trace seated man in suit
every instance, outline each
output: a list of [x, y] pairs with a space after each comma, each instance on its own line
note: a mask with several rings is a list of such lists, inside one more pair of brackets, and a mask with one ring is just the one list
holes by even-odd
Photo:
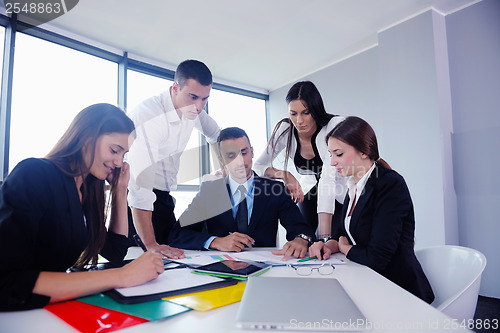
[[221, 131], [217, 143], [219, 159], [229, 176], [212, 181], [203, 182], [198, 193], [186, 210], [175, 224], [169, 239], [169, 244], [179, 248], [200, 250], [201, 249], [214, 249], [222, 251], [240, 251], [247, 247], [275, 247], [278, 227], [278, 219], [286, 230], [288, 241], [281, 250], [272, 251], [277, 255], [283, 254], [286, 261], [290, 256], [302, 257], [306, 254], [314, 233], [306, 222], [299, 210], [285, 190], [284, 185], [280, 182], [258, 177], [252, 170], [253, 149], [245, 131], [236, 127], [230, 127]]

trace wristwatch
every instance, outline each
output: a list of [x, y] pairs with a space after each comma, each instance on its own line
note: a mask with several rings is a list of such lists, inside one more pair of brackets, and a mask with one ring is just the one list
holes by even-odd
[[313, 238], [304, 234], [300, 234], [296, 236], [296, 238], [299, 237], [307, 241], [308, 242], [308, 246], [311, 246], [313, 243]]
[[334, 239], [330, 236], [326, 236], [328, 237], [323, 237], [318, 240], [322, 242], [324, 243], [329, 242], [327, 241]]

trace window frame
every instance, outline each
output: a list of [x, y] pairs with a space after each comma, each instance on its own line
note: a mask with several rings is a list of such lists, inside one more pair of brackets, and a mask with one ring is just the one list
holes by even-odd
[[[15, 58], [15, 43], [16, 33], [20, 30], [25, 34], [78, 51], [116, 63], [118, 67], [118, 74], [116, 85], [118, 91], [117, 105], [126, 110], [127, 102], [127, 69], [170, 80], [174, 80], [175, 71], [146, 62], [130, 58], [127, 52], [120, 54], [115, 53], [54, 32], [30, 25], [18, 20], [16, 13], [10, 18], [0, 13], [0, 25], [5, 28], [4, 50], [3, 59], [0, 112], [0, 137], [4, 143], [0, 147], [0, 181], [4, 180], [8, 173], [9, 169], [10, 125], [13, 72], [13, 66]], [[269, 95], [221, 83], [214, 82], [212, 88], [249, 97], [265, 100], [266, 126], [266, 133], [269, 125]], [[204, 174], [210, 172], [210, 147], [200, 134], [200, 177]], [[198, 185], [178, 185], [178, 191], [198, 191]]]

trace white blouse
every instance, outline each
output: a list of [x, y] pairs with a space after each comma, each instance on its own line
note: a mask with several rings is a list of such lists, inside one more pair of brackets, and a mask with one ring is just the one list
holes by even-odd
[[350, 228], [351, 216], [349, 216], [349, 212], [353, 209], [353, 200], [354, 202], [354, 208], [360, 197], [362, 195], [367, 181], [373, 171], [375, 167], [375, 162], [373, 164], [366, 174], [356, 183], [351, 176], [347, 181], [348, 190], [349, 198], [349, 203], [347, 209], [347, 213], [344, 222], [345, 229], [353, 245], [356, 245], [356, 242], [352, 236], [350, 232]]

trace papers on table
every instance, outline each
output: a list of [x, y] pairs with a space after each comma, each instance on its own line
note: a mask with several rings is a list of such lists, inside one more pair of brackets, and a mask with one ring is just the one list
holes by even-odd
[[271, 250], [246, 250], [242, 252], [224, 252], [204, 251], [188, 253], [184, 259], [178, 259], [174, 261], [189, 265], [191, 267], [196, 267], [224, 260], [256, 261], [275, 265], [280, 264], [320, 264], [327, 262], [336, 265], [345, 263], [346, 261], [341, 255], [335, 254], [331, 256], [328, 260], [320, 260], [314, 259], [302, 262], [297, 261], [301, 259], [290, 258], [286, 261], [283, 261], [283, 255], [276, 255], [272, 254]]
[[275, 255], [270, 251], [245, 251], [243, 252], [231, 254], [235, 259], [245, 261], [256, 261], [263, 262], [274, 265], [283, 264], [281, 265], [292, 264], [321, 264], [327, 262], [333, 264], [344, 264], [345, 260], [337, 257], [334, 255], [329, 258], [330, 259], [324, 260], [313, 259], [308, 261], [298, 262], [302, 259], [293, 258], [289, 258], [287, 261], [283, 261], [283, 255]]
[[205, 251], [200, 252], [192, 254], [186, 254], [185, 259], [179, 259], [173, 260], [176, 262], [186, 264], [190, 267], [194, 268], [200, 266], [205, 265], [224, 260], [239, 260], [234, 257], [234, 253], [219, 252]]

